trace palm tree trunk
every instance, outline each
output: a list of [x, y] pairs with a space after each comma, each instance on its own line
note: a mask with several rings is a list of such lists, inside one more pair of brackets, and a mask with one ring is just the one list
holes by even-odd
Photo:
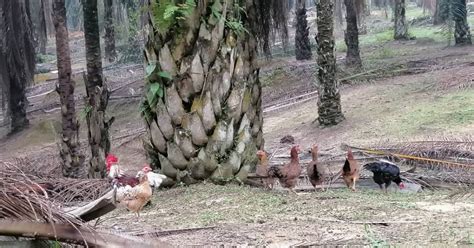
[[445, 23], [446, 19], [443, 17], [442, 10], [443, 2], [447, 1], [445, 0], [436, 0], [436, 7], [433, 20], [433, 25], [439, 25]]
[[319, 0], [316, 7], [317, 11], [317, 19], [318, 33], [316, 37], [316, 41], [318, 45], [318, 63], [319, 67], [318, 71], [319, 87], [318, 92], [319, 96], [318, 103], [318, 111], [319, 115], [318, 120], [321, 126], [329, 126], [336, 125], [345, 119], [341, 110], [340, 94], [338, 89], [338, 85], [336, 77], [336, 62], [334, 52], [333, 19], [333, 7], [332, 0]]
[[11, 132], [21, 131], [29, 125], [29, 122], [26, 115], [26, 110], [28, 103], [25, 93], [26, 87], [33, 82], [33, 78], [35, 66], [35, 51], [33, 41], [32, 23], [28, 11], [28, 3], [22, 0], [16, 1], [0, 1], [0, 36], [0, 58], [4, 63], [0, 70], [3, 80], [2, 87], [6, 89], [6, 94], [8, 98], [8, 113], [11, 118]]
[[452, 5], [453, 17], [455, 24], [455, 30], [454, 35], [455, 39], [455, 43], [457, 46], [468, 45], [472, 45], [471, 35], [469, 26], [467, 20], [467, 13], [466, 0], [452, 0]]
[[297, 26], [296, 30], [295, 39], [295, 54], [297, 60], [309, 60], [312, 56], [311, 47], [309, 39], [309, 29], [307, 21], [306, 11], [305, 0], [297, 0], [296, 9]]
[[36, 39], [36, 49], [37, 53], [42, 54], [46, 53], [47, 40], [48, 38], [47, 33], [45, 7], [44, 0], [38, 0], [36, 1], [29, 1], [30, 6], [29, 6], [31, 14], [31, 19], [33, 24], [34, 30], [34, 35]]
[[85, 41], [87, 66], [87, 77], [84, 78], [86, 86], [87, 100], [85, 109], [88, 128], [88, 137], [92, 155], [90, 159], [88, 176], [91, 178], [102, 178], [106, 176], [106, 171], [104, 159], [110, 149], [109, 135], [108, 130], [113, 120], [107, 121], [105, 115], [107, 105], [110, 94], [102, 78], [102, 68], [99, 30], [97, 13], [97, 0], [85, 0], [83, 4]]
[[344, 38], [345, 38], [345, 42], [347, 47], [346, 62], [347, 65], [350, 66], [360, 67], [362, 64], [360, 56], [359, 45], [359, 34], [357, 22], [357, 15], [354, 2], [356, 0], [343, 0], [346, 7], [346, 20], [347, 26]]
[[41, 0], [40, 20], [39, 31], [39, 52], [42, 54], [46, 54], [46, 49], [48, 38], [47, 33], [46, 22], [46, 18], [44, 9], [45, 9], [43, 0]]
[[[163, 12], [157, 11], [164, 7], [152, 0], [150, 8], [154, 14], [149, 20], [150, 28], [145, 47], [145, 56], [147, 76], [146, 93], [141, 109], [147, 124], [150, 138], [145, 147], [152, 161], [152, 166], [161, 168], [161, 172], [173, 180], [173, 183], [182, 182], [189, 184], [208, 178], [217, 183], [223, 183], [235, 178], [242, 180], [246, 178], [251, 166], [256, 164], [256, 151], [263, 147], [261, 96], [261, 85], [258, 77], [259, 73], [257, 65], [256, 14], [258, 10], [253, 1], [244, 1], [245, 5], [240, 8], [234, 4], [227, 4], [227, 1], [214, 1], [212, 6], [213, 14], [207, 15], [207, 11], [211, 6], [209, 1], [196, 1], [197, 5], [184, 7], [190, 14], [173, 16], [172, 25], [167, 26], [163, 25]], [[234, 20], [234, 26], [226, 25], [226, 20]]]
[[343, 5], [342, 7], [343, 0], [335, 0], [335, 17], [337, 21], [338, 27], [343, 27]]
[[408, 30], [408, 25], [406, 21], [405, 12], [405, 0], [395, 0], [394, 19], [394, 39], [397, 40], [405, 40], [409, 39]]
[[80, 155], [79, 128], [79, 123], [76, 118], [74, 94], [75, 83], [71, 78], [71, 63], [68, 39], [67, 21], [65, 4], [65, 0], [53, 0], [53, 22], [55, 27], [56, 39], [57, 62], [59, 82], [59, 86], [57, 90], [60, 96], [62, 121], [62, 138], [60, 142], [60, 154], [62, 161], [63, 175], [67, 177], [80, 178], [83, 174], [82, 165], [85, 157]]
[[105, 34], [105, 57], [109, 62], [113, 62], [116, 58], [115, 41], [115, 36], [113, 18], [113, 0], [104, 0], [104, 4]]

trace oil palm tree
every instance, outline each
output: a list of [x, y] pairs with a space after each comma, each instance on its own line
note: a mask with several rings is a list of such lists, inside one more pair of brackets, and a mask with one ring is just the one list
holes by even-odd
[[33, 78], [35, 67], [35, 51], [33, 41], [33, 36], [32, 25], [27, 1], [23, 0], [16, 1], [0, 1], [0, 86], [2, 89], [2, 106], [8, 106], [7, 114], [11, 119], [11, 132], [21, 131], [28, 126], [29, 122], [26, 115], [27, 99], [25, 95], [26, 87], [33, 82]]
[[257, 61], [257, 51], [259, 47], [268, 52], [270, 47], [269, 39], [274, 29], [286, 31], [286, 14], [287, 2], [283, 0], [215, 1], [196, 1], [192, 0], [180, 1], [167, 0], [163, 1], [149, 0], [150, 15], [147, 32], [148, 38], [145, 45], [146, 77], [146, 93], [141, 105], [141, 111], [150, 135], [144, 145], [154, 167], [159, 167], [163, 173], [175, 182], [193, 183], [209, 178], [216, 182], [226, 182], [233, 179], [243, 180], [256, 161], [255, 152], [263, 147], [264, 143], [262, 130], [263, 116], [261, 105], [262, 88], [259, 79], [259, 69]]
[[53, 20], [55, 28], [58, 75], [59, 84], [57, 90], [60, 96], [62, 123], [62, 128], [60, 146], [60, 154], [62, 161], [63, 175], [67, 177], [80, 178], [83, 174], [83, 167], [84, 157], [80, 153], [79, 130], [79, 123], [76, 117], [74, 93], [75, 87], [75, 83], [71, 78], [71, 62], [69, 46], [65, 0], [53, 0]]
[[106, 172], [104, 158], [109, 153], [110, 147], [109, 134], [108, 130], [113, 120], [114, 119], [107, 120], [105, 114], [110, 94], [103, 80], [99, 30], [97, 10], [97, 0], [83, 0], [84, 28], [86, 52], [87, 72], [87, 77], [84, 78], [87, 96], [85, 109], [88, 128], [88, 138], [91, 151], [91, 159], [89, 163], [88, 177], [93, 178], [102, 178], [106, 176]]
[[318, 45], [318, 56], [317, 60], [318, 64], [318, 75], [319, 87], [318, 92], [319, 96], [318, 101], [318, 122], [322, 127], [336, 125], [344, 120], [341, 108], [341, 103], [340, 94], [338, 88], [338, 83], [336, 77], [336, 62], [334, 52], [334, 47], [335, 43], [333, 33], [334, 29], [333, 14], [334, 7], [332, 0], [319, 0], [316, 5], [317, 13], [317, 22], [318, 32], [316, 37], [316, 41]]

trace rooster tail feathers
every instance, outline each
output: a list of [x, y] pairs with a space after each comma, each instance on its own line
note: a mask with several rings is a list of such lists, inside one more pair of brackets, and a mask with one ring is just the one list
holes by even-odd
[[351, 167], [348, 159], [346, 159], [344, 164], [342, 172], [343, 171], [344, 173], [348, 173], [351, 172]]
[[373, 163], [368, 163], [363, 166], [363, 168], [367, 170], [372, 172], [377, 171], [377, 163], [375, 162], [371, 162]]

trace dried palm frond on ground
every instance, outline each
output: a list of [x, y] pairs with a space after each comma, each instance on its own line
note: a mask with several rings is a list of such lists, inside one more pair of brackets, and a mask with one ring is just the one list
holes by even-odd
[[111, 188], [108, 180], [98, 180], [57, 178], [27, 174], [18, 167], [4, 162], [0, 168], [0, 236], [24, 237], [42, 240], [54, 240], [71, 244], [76, 244], [88, 246], [113, 247], [126, 247], [130, 246], [143, 247], [168, 247], [169, 245], [155, 240], [151, 243], [143, 238], [132, 237], [127, 235], [99, 232], [82, 222], [84, 215], [88, 221], [114, 209], [115, 205], [114, 200], [102, 201], [100, 206], [90, 206], [93, 201], [85, 206], [74, 208], [82, 211], [75, 211], [70, 209], [66, 212], [63, 207], [69, 204], [94, 200], [103, 194], [109, 198], [113, 199], [110, 195], [116, 193]]
[[425, 141], [403, 142], [392, 143], [388, 142], [384, 142], [383, 145], [379, 145], [369, 148], [354, 147], [346, 145], [342, 145], [345, 147], [351, 147], [352, 149], [362, 151], [368, 154], [383, 155], [395, 157], [408, 161], [412, 164], [423, 166], [427, 166], [431, 169], [455, 170], [458, 169], [470, 171], [474, 168], [474, 142], [472, 138], [468, 137], [462, 140], [443, 140]]
[[72, 218], [63, 212], [58, 205], [53, 203], [44, 196], [34, 193], [25, 193], [23, 188], [17, 187], [13, 185], [11, 185], [2, 188], [0, 192], [0, 218], [5, 219], [42, 222], [49, 223], [67, 223], [73, 225], [79, 225], [80, 221]]
[[60, 178], [35, 172], [31, 173], [27, 164], [19, 162], [15, 164], [6, 162], [0, 162], [0, 186], [3, 188], [8, 188], [12, 186], [19, 188], [25, 192], [34, 192], [37, 194], [45, 195], [53, 201], [59, 204], [65, 205], [69, 205], [81, 202], [94, 200], [111, 190], [111, 183], [106, 179], [80, 179]]
[[34, 222], [0, 222], [0, 235], [33, 238], [37, 239], [54, 240], [67, 243], [94, 247], [172, 247], [165, 242], [154, 240], [145, 241], [143, 238], [138, 238], [122, 234], [114, 234], [103, 232], [99, 232], [92, 229], [79, 226], [73, 226], [65, 224], [50, 224]]
[[386, 159], [394, 161], [403, 166], [410, 166], [410, 169], [401, 173], [402, 177], [407, 181], [419, 184], [426, 188], [448, 188], [452, 189], [471, 188], [474, 183], [474, 140], [470, 137], [466, 137], [462, 139], [448, 139], [404, 142], [384, 142], [368, 148], [364, 148], [343, 144], [342, 149], [353, 148], [351, 149], [361, 151], [365, 156], [370, 157], [375, 155], [380, 156], [385, 156]]

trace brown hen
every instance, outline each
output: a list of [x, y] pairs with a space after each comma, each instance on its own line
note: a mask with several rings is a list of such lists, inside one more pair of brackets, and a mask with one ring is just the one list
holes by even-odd
[[358, 163], [354, 158], [351, 149], [349, 148], [347, 155], [342, 171], [342, 175], [345, 183], [346, 183], [347, 187], [353, 191], [357, 190], [355, 188], [356, 182], [359, 178], [359, 171], [360, 171]]
[[274, 180], [273, 178], [268, 177], [269, 163], [266, 151], [260, 150], [258, 151], [257, 152], [257, 156], [259, 160], [259, 161], [256, 168], [256, 175], [260, 177], [262, 176], [261, 181], [267, 189], [271, 189], [273, 188]]
[[300, 151], [299, 145], [293, 146], [290, 153], [291, 157], [291, 162], [282, 166], [271, 166], [268, 171], [268, 175], [270, 179], [278, 178], [280, 183], [284, 188], [288, 188], [291, 192], [297, 194], [294, 190], [302, 170], [299, 164], [299, 159], [298, 155]]
[[122, 187], [117, 188], [116, 201], [121, 205], [125, 206], [129, 210], [137, 214], [137, 217], [140, 217], [139, 213], [146, 204], [150, 201], [152, 194], [152, 189], [149, 183], [147, 175], [143, 172], [139, 172], [139, 184], [134, 187], [130, 187], [129, 185]]
[[315, 189], [316, 191], [316, 186], [319, 185], [326, 185], [328, 180], [330, 179], [329, 171], [328, 170], [327, 166], [318, 163], [318, 147], [315, 143], [311, 148], [312, 160], [307, 166], [307, 173], [309, 180]]

